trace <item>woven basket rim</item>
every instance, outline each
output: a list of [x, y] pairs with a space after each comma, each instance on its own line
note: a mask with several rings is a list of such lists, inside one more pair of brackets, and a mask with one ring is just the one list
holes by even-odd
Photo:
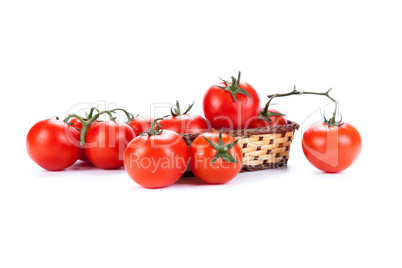
[[[298, 130], [300, 126], [298, 123], [290, 120], [288, 120], [288, 124], [284, 125], [270, 126], [258, 128], [243, 129], [235, 130], [230, 130], [224, 131], [224, 132], [229, 134], [234, 137], [244, 136], [257, 135], [267, 134], [280, 133]], [[185, 133], [180, 134], [180, 135], [185, 138], [189, 138], [193, 137], [194, 138], [200, 135], [200, 134], [204, 134], [206, 132], [200, 132], [196, 133], [185, 134]]]

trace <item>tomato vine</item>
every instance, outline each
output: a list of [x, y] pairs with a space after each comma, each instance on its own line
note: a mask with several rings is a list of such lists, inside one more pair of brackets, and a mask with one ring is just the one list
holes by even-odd
[[[72, 118], [76, 118], [80, 121], [82, 125], [82, 129], [80, 135], [80, 144], [81, 146], [85, 144], [85, 136], [89, 126], [97, 120], [102, 114], [106, 114], [108, 115], [110, 120], [115, 120], [116, 118], [112, 115], [117, 112], [115, 111], [120, 111], [124, 112], [127, 118], [127, 122], [125, 123], [129, 123], [134, 117], [131, 113], [128, 112], [124, 109], [118, 108], [110, 110], [101, 111], [101, 113], [96, 107], [92, 107], [89, 114], [88, 114], [86, 118], [83, 118], [83, 117], [76, 114], [69, 114], [63, 121], [63, 122], [68, 123], [68, 121]], [[96, 109], [97, 112], [94, 116], [93, 113]]]
[[[324, 122], [329, 126], [340, 126], [342, 121], [342, 117], [339, 112], [338, 109], [338, 101], [331, 97], [329, 94], [332, 89], [333, 88], [331, 88], [325, 92], [320, 92], [300, 91], [296, 90], [296, 85], [294, 85], [294, 87], [293, 91], [287, 93], [279, 94], [278, 93], [274, 94], [268, 95], [269, 100], [266, 105], [263, 111], [268, 111], [268, 108], [272, 100], [277, 97], [284, 97], [294, 95], [316, 95], [325, 96], [331, 100], [335, 104], [335, 108], [333, 114], [331, 118], [327, 120], [324, 115]], [[338, 113], [341, 117], [341, 119], [337, 121], [336, 117]], [[261, 115], [263, 113], [261, 112], [260, 117], [266, 117], [263, 115]]]

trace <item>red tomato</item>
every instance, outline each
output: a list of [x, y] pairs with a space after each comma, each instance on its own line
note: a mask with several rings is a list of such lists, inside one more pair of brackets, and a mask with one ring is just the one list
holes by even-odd
[[[285, 125], [288, 123], [284, 115], [273, 115], [269, 117], [271, 121], [271, 122], [266, 119], [258, 119], [255, 121], [253, 121], [249, 128], [254, 128], [272, 126]], [[280, 113], [279, 111], [272, 109], [268, 109], [269, 112], [276, 113]], [[261, 113], [263, 110], [264, 109], [261, 109]]]
[[86, 134], [85, 143], [85, 152], [89, 160], [96, 166], [103, 169], [113, 169], [122, 167], [124, 165], [123, 161], [124, 151], [127, 145], [135, 136], [133, 129], [126, 124], [121, 124], [114, 121], [106, 121], [102, 122], [94, 123], [90, 125]]
[[177, 133], [193, 133], [206, 132], [211, 130], [207, 122], [203, 117], [199, 115], [195, 115], [183, 114], [184, 115], [173, 116], [169, 116], [158, 122], [164, 129], [173, 131]]
[[[210, 133], [205, 133], [197, 137], [192, 143], [189, 150], [191, 170], [196, 177], [207, 183], [214, 184], [220, 184], [225, 183], [233, 179], [239, 172], [242, 166], [243, 157], [241, 147], [233, 137], [226, 133], [222, 133], [221, 140], [219, 137], [219, 133], [213, 132], [215, 133], [208, 132]], [[209, 143], [206, 139], [213, 143], [214, 147]]]
[[160, 134], [148, 136], [146, 135], [137, 137], [130, 142], [125, 150], [124, 159], [125, 168], [128, 174], [135, 182], [144, 187], [149, 188], [159, 188], [167, 186], [176, 182], [182, 176], [186, 169], [188, 162], [188, 149], [186, 144], [182, 137], [175, 132], [167, 130], [163, 130]]
[[144, 130], [148, 129], [150, 125], [150, 122], [154, 120], [152, 117], [145, 115], [139, 115], [130, 121], [129, 125], [132, 127], [136, 135], [138, 135], [144, 132]]
[[303, 136], [302, 143], [303, 151], [309, 162], [319, 169], [325, 172], [332, 173], [339, 172], [349, 167], [358, 157], [361, 151], [362, 144], [361, 137], [357, 129], [350, 124], [344, 123], [339, 126], [329, 126], [324, 123], [316, 123], [309, 127], [305, 132]]
[[77, 160], [80, 154], [79, 139], [79, 132], [64, 122], [54, 119], [49, 119], [40, 121], [31, 128], [27, 136], [26, 145], [28, 153], [33, 161], [43, 168], [52, 171], [62, 170], [74, 164]]
[[232, 83], [224, 82], [211, 86], [204, 95], [203, 104], [203, 108], [205, 116], [207, 119], [215, 129], [219, 129], [223, 128], [228, 129], [235, 129], [244, 128], [248, 125], [252, 125], [252, 121], [257, 119], [260, 109], [260, 99], [254, 88], [246, 82], [240, 82], [240, 72], [237, 80], [232, 77]]

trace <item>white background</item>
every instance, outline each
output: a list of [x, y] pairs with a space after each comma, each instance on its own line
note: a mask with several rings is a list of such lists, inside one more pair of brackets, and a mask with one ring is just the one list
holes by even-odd
[[[402, 64], [401, 15], [398, 1], [200, 1], [196, 4], [189, 1], [6, 1], [0, 3], [0, 81], [2, 113], [1, 135], [0, 217], [0, 267], [306, 267], [402, 267], [402, 239], [400, 153], [400, 101]], [[352, 167], [339, 174], [324, 174], [308, 163], [301, 150], [302, 129], [297, 132], [292, 146], [288, 168], [241, 174], [226, 185], [214, 186], [202, 184], [196, 179], [186, 179], [164, 189], [148, 190], [136, 185], [123, 170], [104, 171], [78, 164], [62, 172], [46, 172], [30, 160], [25, 150], [25, 138], [30, 127], [38, 121], [57, 115], [63, 118], [76, 104], [100, 102], [125, 108], [134, 113], [150, 114], [150, 103], [173, 103], [178, 98], [184, 105], [196, 100], [193, 113], [202, 114], [202, 97], [206, 89], [221, 77], [228, 79], [240, 69], [244, 79], [256, 88], [265, 103], [266, 94], [290, 91], [295, 83], [300, 90], [323, 91], [333, 87], [332, 96], [339, 100], [344, 120], [354, 125], [362, 134], [363, 148], [361, 156]], [[330, 101], [320, 96], [294, 96], [277, 100], [279, 110], [301, 124], [320, 120], [319, 111]]]

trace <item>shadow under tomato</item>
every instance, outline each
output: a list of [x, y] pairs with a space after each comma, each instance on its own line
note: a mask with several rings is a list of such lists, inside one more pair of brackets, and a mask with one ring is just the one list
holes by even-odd
[[78, 161], [71, 166], [65, 169], [61, 170], [51, 171], [40, 168], [36, 168], [35, 171], [37, 174], [43, 177], [44, 176], [52, 177], [53, 176], [62, 176], [78, 170], [94, 170], [99, 169], [96, 167], [91, 163], [78, 160]]
[[85, 171], [94, 171], [90, 173], [92, 173], [98, 175], [105, 175], [107, 176], [114, 173], [122, 173], [120, 172], [124, 171], [124, 167], [117, 168], [111, 169], [102, 169], [97, 167], [91, 163], [90, 162], [82, 161], [78, 160], [76, 163], [64, 171], [68, 172]]
[[210, 185], [208, 184], [193, 176], [194, 177], [183, 177], [178, 180], [174, 185]]
[[309, 173], [312, 174], [316, 176], [320, 176], [320, 178], [325, 179], [332, 179], [337, 180], [350, 178], [349, 177], [347, 173], [343, 171], [331, 173], [329, 172], [325, 172], [318, 169], [313, 169], [315, 170], [309, 170]]
[[137, 185], [133, 186], [131, 189], [136, 191], [141, 190], [158, 190], [171, 189], [176, 187], [189, 186], [210, 186], [211, 184], [204, 183], [204, 182], [195, 177], [182, 177], [176, 182], [174, 184], [163, 187], [157, 188], [148, 188]]
[[96, 166], [89, 162], [78, 160], [74, 165], [67, 169], [70, 170], [88, 170], [99, 169]]
[[240, 173], [243, 173], [254, 174], [254, 172], [272, 172], [270, 173], [279, 172], [283, 172], [288, 170], [288, 166], [286, 164], [285, 166], [281, 166], [274, 168], [261, 169], [253, 170], [241, 170]]

